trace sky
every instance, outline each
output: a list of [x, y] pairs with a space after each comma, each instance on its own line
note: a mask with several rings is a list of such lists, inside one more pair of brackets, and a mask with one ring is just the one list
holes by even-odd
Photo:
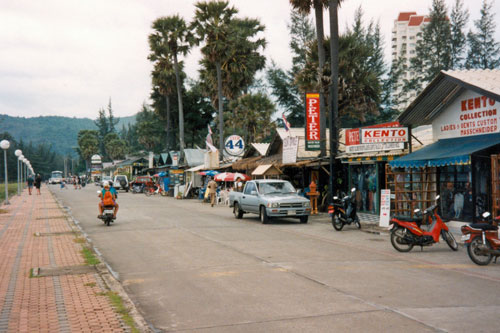
[[[56, 115], [60, 116], [97, 118], [98, 109], [105, 108], [111, 100], [115, 115], [121, 117], [133, 115], [139, 111], [143, 103], [148, 101], [151, 88], [151, 64], [147, 58], [149, 51], [147, 39], [151, 31], [151, 24], [158, 17], [178, 14], [188, 21], [192, 19], [196, 0], [3, 0], [0, 4], [0, 114], [25, 117]], [[240, 17], [259, 18], [266, 27], [265, 36], [268, 42], [264, 52], [268, 63], [272, 60], [285, 70], [291, 67], [288, 30], [290, 7], [288, 0], [229, 0], [230, 4], [238, 9]], [[372, 20], [380, 23], [385, 42], [386, 62], [389, 63], [391, 29], [400, 11], [415, 11], [419, 14], [427, 14], [433, 0], [345, 0], [339, 12], [340, 32], [344, 31], [346, 26], [352, 24], [355, 10], [361, 5], [366, 23]], [[199, 49], [195, 49], [184, 59], [188, 76], [196, 78], [200, 56]], [[469, 28], [474, 20], [478, 19], [481, 2], [477, 0], [463, 0], [470, 13]], [[496, 18], [500, 13], [500, 1], [496, 0], [493, 9]], [[325, 34], [329, 32], [328, 15], [325, 11]], [[449, 9], [456, 0], [445, 0]], [[496, 40], [500, 42], [500, 26], [496, 32]]]

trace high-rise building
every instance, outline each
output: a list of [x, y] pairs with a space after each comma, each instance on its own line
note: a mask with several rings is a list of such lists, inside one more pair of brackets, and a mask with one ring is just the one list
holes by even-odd
[[415, 73], [411, 71], [411, 66], [410, 59], [416, 56], [416, 44], [418, 40], [422, 38], [422, 29], [430, 20], [428, 17], [419, 15], [415, 12], [400, 12], [397, 19], [394, 22], [394, 27], [392, 31], [392, 63], [395, 64], [401, 59], [402, 63], [403, 72], [396, 85], [395, 91], [393, 94], [400, 97], [399, 99], [400, 103], [396, 108], [403, 111], [413, 100], [416, 96], [416, 92], [409, 92], [402, 96], [401, 95], [404, 79], [408, 80], [414, 77]]

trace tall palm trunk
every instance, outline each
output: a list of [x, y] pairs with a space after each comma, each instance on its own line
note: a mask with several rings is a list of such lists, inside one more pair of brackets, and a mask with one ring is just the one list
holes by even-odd
[[322, 78], [325, 64], [325, 51], [323, 43], [324, 39], [323, 16], [323, 7], [320, 0], [314, 0], [315, 17], [316, 27], [316, 32], [318, 44], [318, 58], [319, 62], [318, 75], [318, 81], [320, 88], [320, 156], [326, 156], [326, 118], [325, 99], [324, 95], [325, 89]]
[[222, 88], [222, 80], [221, 65], [220, 61], [216, 61], [217, 81], [218, 102], [219, 124], [219, 147], [220, 159], [222, 159], [224, 147], [224, 135], [223, 128], [224, 122], [223, 115], [223, 111]]
[[337, 151], [338, 143], [337, 123], [338, 119], [338, 84], [339, 48], [338, 16], [338, 8], [339, 0], [329, 0], [330, 37], [331, 67], [330, 92], [329, 97], [330, 98], [329, 105], [330, 115], [329, 119], [330, 135], [330, 182], [329, 189], [330, 191], [329, 196], [331, 200], [333, 199], [335, 179], [334, 163]]
[[183, 155], [185, 145], [184, 140], [184, 118], [183, 113], [182, 94], [180, 78], [179, 72], [179, 68], [177, 56], [177, 53], [174, 53], [174, 63], [175, 71], [176, 83], [178, 99], [179, 115], [179, 135], [180, 147], [181, 155]]
[[171, 119], [170, 100], [169, 95], [165, 95], [166, 109], [166, 129], [165, 127], [166, 135], [166, 151], [168, 152], [170, 151], [172, 146], [171, 145], [172, 140], [171, 139]]

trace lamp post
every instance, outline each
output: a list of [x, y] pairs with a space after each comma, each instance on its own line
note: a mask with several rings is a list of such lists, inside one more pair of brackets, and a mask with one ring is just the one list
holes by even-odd
[[[20, 163], [18, 158], [17, 161], [17, 177], [18, 187], [17, 185], [18, 190], [17, 191], [17, 195], [20, 196], [20, 187], [21, 183], [20, 182]], [[18, 149], [15, 152], [15, 156], [19, 158], [22, 154], [22, 151]]]
[[8, 198], [8, 182], [7, 163], [7, 150], [10, 146], [10, 142], [7, 140], [2, 140], [0, 143], [0, 148], [4, 150], [4, 157], [5, 177], [5, 204], [8, 205], [10, 204]]
[[23, 171], [24, 167], [23, 164], [23, 160], [24, 156], [22, 154], [18, 157], [18, 161], [20, 169], [20, 175], [21, 191], [25, 190], [24, 189], [24, 180]]
[[23, 171], [25, 180], [27, 180], [28, 176], [27, 171], [27, 160], [24, 156], [22, 160], [23, 164]]

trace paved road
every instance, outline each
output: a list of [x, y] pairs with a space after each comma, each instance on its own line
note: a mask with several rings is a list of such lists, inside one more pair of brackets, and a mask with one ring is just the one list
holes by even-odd
[[305, 225], [284, 220], [268, 225], [260, 224], [256, 216], [246, 216], [241, 220], [234, 219], [229, 208], [221, 206], [212, 208], [195, 200], [187, 200], [120, 193], [119, 202], [121, 206], [118, 221], [109, 228], [96, 219], [97, 211], [96, 187], [90, 184], [82, 191], [53, 189], [91, 237], [112, 268], [117, 272], [127, 292], [151, 326], [160, 331], [231, 332], [360, 332], [373, 331], [380, 332], [471, 331], [498, 332], [500, 324], [500, 264], [481, 267], [472, 264], [463, 247], [453, 253], [445, 243], [404, 254], [397, 253], [392, 247], [387, 236], [364, 233], [349, 227], [337, 233], [329, 224], [312, 221]]

